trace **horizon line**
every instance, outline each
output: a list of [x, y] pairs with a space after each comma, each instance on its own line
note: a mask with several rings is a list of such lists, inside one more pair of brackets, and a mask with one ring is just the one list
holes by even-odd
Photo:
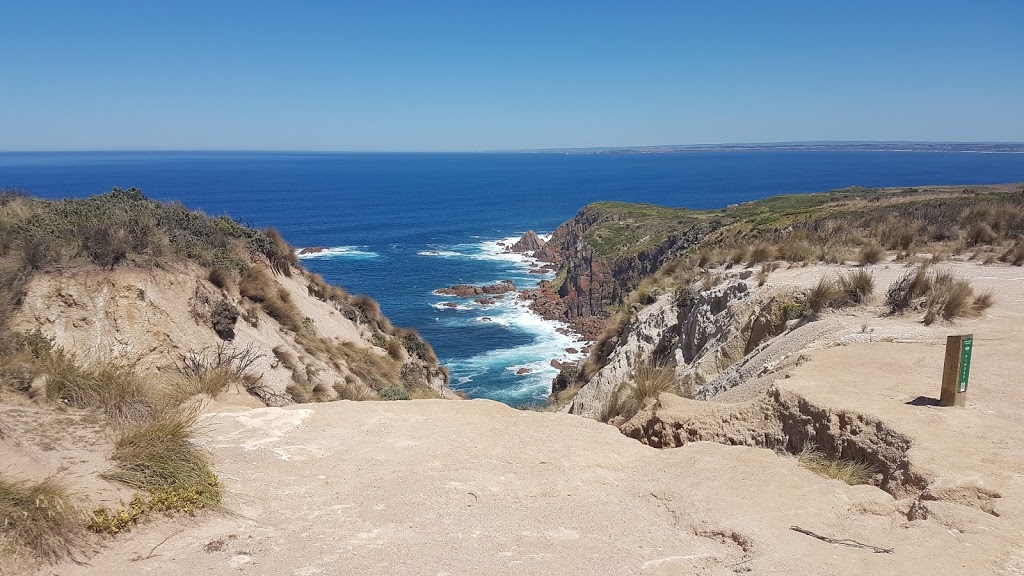
[[234, 148], [148, 148], [126, 149], [36, 149], [28, 150], [0, 149], [0, 154], [127, 153], [256, 153], [279, 154], [470, 154], [576, 152], [588, 151], [671, 150], [700, 149], [704, 148], [806, 146], [894, 145], [898, 144], [921, 145], [981, 145], [1024, 146], [1024, 141], [977, 140], [795, 140], [790, 141], [699, 143], [695, 144], [655, 144], [633, 145], [530, 148], [515, 148], [471, 150], [377, 150]]

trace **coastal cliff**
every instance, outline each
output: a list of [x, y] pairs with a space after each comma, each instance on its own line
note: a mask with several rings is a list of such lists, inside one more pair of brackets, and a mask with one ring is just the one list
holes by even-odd
[[[565, 367], [553, 382], [550, 402], [567, 411], [604, 421], [614, 417], [620, 393], [634, 385], [638, 370], [648, 366], [669, 371], [676, 393], [709, 400], [743, 384], [763, 387], [772, 375], [798, 359], [800, 351], [832, 341], [829, 321], [822, 320], [822, 310], [865, 305], [869, 296], [859, 294], [833, 295], [861, 289], [870, 290], [881, 277], [889, 284], [899, 279], [891, 273], [876, 271], [871, 265], [894, 261], [927, 263], [966, 257], [989, 262], [1021, 263], [1024, 195], [1018, 185], [959, 188], [887, 189], [852, 188], [828, 193], [775, 197], [711, 212], [605, 202], [589, 206], [556, 230], [548, 244], [557, 251], [561, 272], [554, 281], [529, 294], [535, 310], [548, 317], [565, 320], [594, 340], [587, 361]], [[797, 274], [791, 283], [782, 269], [821, 270], [815, 274]], [[788, 344], [783, 353], [772, 342], [783, 335]]]
[[[46, 201], [13, 195], [4, 199], [5, 260], [18, 274], [5, 277], [6, 329], [21, 333], [38, 332], [55, 346], [82, 357], [130, 358], [139, 370], [163, 374], [182, 372], [183, 366], [245, 360], [245, 368], [237, 372], [239, 388], [263, 404], [274, 405], [345, 398], [358, 399], [397, 396], [455, 397], [447, 387], [447, 374], [428, 345], [413, 331], [393, 327], [371, 298], [351, 295], [300, 266], [294, 251], [276, 232], [262, 232], [241, 226], [226, 217], [212, 218], [145, 198], [138, 190], [118, 190], [83, 200]], [[35, 239], [36, 245], [22, 244], [16, 233]]]

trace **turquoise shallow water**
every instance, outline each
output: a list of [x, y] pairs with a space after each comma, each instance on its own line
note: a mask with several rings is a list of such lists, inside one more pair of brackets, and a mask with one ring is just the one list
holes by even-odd
[[[415, 327], [432, 343], [442, 361], [451, 367], [454, 386], [475, 395], [520, 405], [545, 397], [554, 372], [548, 361], [567, 356], [564, 349], [578, 343], [554, 331], [556, 327], [511, 301], [484, 308], [469, 300], [452, 309], [440, 304], [457, 300], [432, 294], [435, 289], [457, 283], [488, 283], [507, 278], [526, 288], [540, 278], [527, 273], [522, 257], [501, 254], [496, 242], [531, 229], [548, 233], [586, 204], [598, 200], [616, 200], [710, 209], [780, 193], [814, 192], [849, 186], [903, 186], [1024, 181], [1024, 154], [881, 152], [730, 151], [665, 154], [592, 155], [576, 154], [306, 154], [233, 153], [0, 153], [0, 187], [18, 187], [44, 197], [85, 196], [115, 187], [137, 186], [154, 199], [177, 200], [213, 215], [225, 213], [254, 226], [275, 226], [296, 246], [327, 246], [330, 251], [304, 261], [306, 266], [354, 292], [372, 295], [396, 324]], [[515, 375], [520, 367], [531, 367], [531, 374]]]

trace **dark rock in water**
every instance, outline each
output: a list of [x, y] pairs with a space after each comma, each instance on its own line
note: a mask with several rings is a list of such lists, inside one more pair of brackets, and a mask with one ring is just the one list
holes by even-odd
[[540, 249], [545, 244], [534, 231], [530, 230], [525, 233], [518, 241], [511, 246], [511, 251], [520, 253], [527, 252], [534, 252]]
[[467, 297], [503, 294], [517, 291], [516, 286], [509, 280], [504, 280], [496, 284], [483, 286], [477, 286], [462, 284], [458, 284], [448, 288], [442, 288], [435, 291], [439, 294], [461, 297]]
[[297, 253], [301, 255], [320, 253], [328, 249], [325, 247], [316, 246], [318, 247], [311, 247], [303, 248]]
[[522, 238], [510, 247], [508, 251], [519, 253], [532, 252], [534, 257], [539, 260], [551, 263], [561, 262], [561, 258], [557, 250], [550, 246], [537, 235], [534, 231], [530, 230], [524, 234]]
[[539, 268], [533, 268], [528, 271], [528, 273], [533, 274], [545, 274], [547, 271], [545, 269]]
[[531, 368], [524, 367], [517, 370], [516, 375], [523, 375], [527, 374], [531, 372]]
[[549, 364], [554, 368], [560, 371], [562, 367], [562, 363], [557, 360], [552, 359]]
[[576, 348], [570, 347], [569, 348], [565, 348], [565, 352], [569, 354], [576, 354], [579, 352]]
[[457, 308], [458, 305], [456, 303], [450, 302], [447, 302], [443, 303], [443, 306], [449, 308]]
[[491, 305], [495, 304], [496, 300], [493, 298], [479, 298], [475, 300], [475, 302], [482, 305]]
[[480, 317], [479, 321], [484, 322], [490, 322], [493, 320], [489, 317], [484, 316], [486, 317]]

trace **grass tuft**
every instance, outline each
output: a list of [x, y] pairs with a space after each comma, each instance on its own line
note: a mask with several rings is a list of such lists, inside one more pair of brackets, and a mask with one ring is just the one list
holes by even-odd
[[798, 456], [799, 465], [822, 476], [842, 481], [849, 485], [870, 484], [875, 471], [865, 463], [852, 460], [829, 458], [817, 451], [811, 450], [806, 450]]
[[48, 355], [44, 369], [48, 376], [46, 382], [46, 398], [52, 401], [60, 401], [77, 408], [96, 408], [116, 422], [127, 423], [143, 421], [151, 417], [157, 409], [157, 404], [142, 384], [140, 379], [131, 365], [118, 360], [95, 361], [86, 365], [80, 365], [74, 355], [58, 348]]
[[56, 477], [51, 476], [39, 482], [14, 480], [0, 473], [0, 535], [9, 540], [15, 548], [26, 551], [37, 559], [51, 563], [74, 558], [84, 544], [84, 527], [86, 515], [82, 511], [67, 486]]

